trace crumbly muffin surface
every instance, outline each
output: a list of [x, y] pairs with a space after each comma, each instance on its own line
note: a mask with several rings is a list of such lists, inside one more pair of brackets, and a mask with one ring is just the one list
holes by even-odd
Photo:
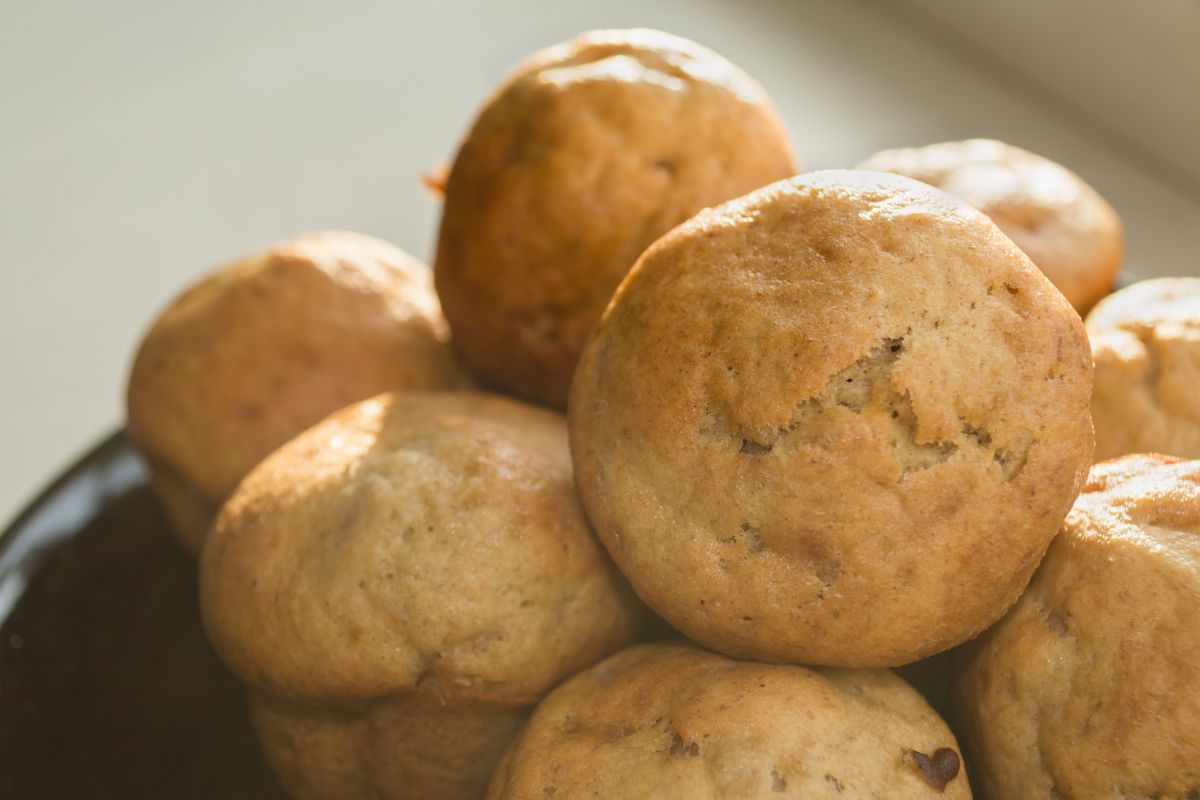
[[902, 799], [972, 797], [954, 736], [914, 689], [888, 670], [815, 669], [734, 661], [682, 643], [635, 646], [568, 680], [540, 704], [499, 765], [489, 787], [488, 800], [601, 797], [614, 800], [655, 797], [712, 800], [743, 798], [885, 797]]
[[[286, 786], [311, 787], [302, 796], [335, 797], [344, 771], [355, 777], [344, 786], [374, 786], [381, 797], [477, 797], [506, 736], [532, 704], [557, 682], [634, 640], [642, 610], [588, 528], [573, 485], [564, 420], [554, 413], [489, 394], [414, 392], [382, 395], [339, 411], [272, 454], [249, 475], [224, 507], [206, 543], [201, 561], [201, 605], [208, 636], [223, 659], [256, 695], [256, 722], [265, 747]], [[464, 763], [473, 767], [459, 782], [441, 780]], [[454, 743], [442, 752], [434, 740]]]
[[985, 216], [935, 189], [902, 177], [867, 172], [824, 172], [798, 176], [699, 215], [650, 248], [622, 285], [585, 351], [574, 384], [569, 415], [577, 482], [596, 531], [643, 599], [678, 629], [707, 646], [738, 657], [811, 664], [881, 666], [907, 663], [965, 640], [997, 620], [1019, 595], [1082, 484], [1091, 456], [1090, 355], [1080, 318], [1026, 257]]

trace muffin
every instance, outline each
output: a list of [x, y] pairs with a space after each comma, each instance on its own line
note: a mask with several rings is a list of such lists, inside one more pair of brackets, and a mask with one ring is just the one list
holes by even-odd
[[651, 30], [594, 31], [533, 55], [516, 69], [485, 104], [448, 173], [435, 266], [435, 280], [463, 362], [479, 378], [495, 388], [547, 405], [562, 408], [580, 350], [619, 282], [643, 250], [659, 236], [702, 209], [795, 173], [796, 169], [783, 125], [761, 86], [726, 59], [688, 40]]
[[488, 800], [544, 800], [548, 798], [687, 798], [695, 800], [746, 798], [884, 797], [893, 798], [968, 798], [972, 797], [953, 734], [918, 694], [891, 671], [768, 665], [734, 661], [681, 643], [633, 647], [570, 679], [542, 701], [497, 768], [487, 793]]
[[1070, 507], [1091, 463], [1091, 358], [1081, 319], [1025, 255], [982, 214], [928, 185], [882, 173], [831, 171], [799, 175], [697, 216], [652, 245], [624, 281], [584, 351], [573, 387], [569, 418], [576, 477], [587, 512], [600, 537], [643, 600], [688, 637], [733, 657], [834, 666], [891, 666], [911, 662], [971, 638], [1000, 617], [1017, 598]]
[[175, 300], [156, 320], [142, 342], [131, 371], [127, 393], [128, 433], [150, 464], [153, 485], [180, 540], [196, 553], [219, 506], [254, 465], [287, 440], [341, 407], [389, 389], [445, 390], [462, 382], [448, 345], [449, 334], [425, 266], [388, 243], [353, 233], [330, 232], [298, 237], [212, 273]]
[[1098, 464], [1025, 594], [1005, 618], [963, 652], [957, 690], [976, 777], [991, 800], [1058, 798], [1109, 800], [1196, 800], [1200, 790], [1200, 463], [1159, 455], [1133, 455]]
[[999, 141], [976, 139], [936, 144], [918, 148], [885, 150], [867, 159], [859, 168], [901, 174], [933, 185], [963, 199], [989, 216], [1034, 262], [1082, 315], [1111, 290], [1120, 266], [1124, 250], [1122, 225], [1113, 208], [1079, 176], [1050, 160]]
[[1095, 358], [1095, 384], [1092, 401], [1092, 413], [1096, 431], [1096, 460], [1102, 460], [1129, 453], [1158, 452], [1186, 457], [1200, 457], [1200, 278], [1168, 278], [1138, 282], [1105, 299], [1089, 314], [1086, 325]]
[[639, 605], [589, 530], [573, 485], [564, 420], [557, 414], [483, 393], [388, 393], [343, 409], [280, 448], [250, 473], [224, 507], [205, 544], [200, 571], [201, 606], [206, 629], [220, 656], [250, 687], [253, 717], [266, 754], [287, 792], [297, 797], [478, 798], [508, 738], [534, 702], [560, 680], [633, 641], [640, 618]]

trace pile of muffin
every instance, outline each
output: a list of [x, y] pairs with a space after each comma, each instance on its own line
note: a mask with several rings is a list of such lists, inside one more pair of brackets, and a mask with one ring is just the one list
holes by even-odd
[[[213, 273], [178, 298], [148, 331], [130, 374], [127, 424], [179, 539], [199, 555], [201, 607], [212, 644], [247, 687], [252, 721], [281, 784], [296, 798], [967, 798], [1100, 798], [1200, 798], [1200, 461], [1200, 404], [1200, 280], [1145, 281], [1108, 298], [1122, 257], [1121, 226], [1107, 202], [1064, 167], [999, 142], [978, 140], [878, 153], [854, 170], [800, 173], [780, 118], [760, 85], [720, 55], [667, 33], [596, 31], [532, 55], [489, 98], [437, 189], [445, 199], [433, 271], [380, 240], [344, 232], [302, 236]], [[906, 666], [963, 738], [892, 667]]]

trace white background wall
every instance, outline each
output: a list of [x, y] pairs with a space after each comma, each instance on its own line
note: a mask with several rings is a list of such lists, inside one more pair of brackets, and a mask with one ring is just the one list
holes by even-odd
[[877, 9], [944, 42], [952, 43], [967, 57], [993, 68], [1013, 83], [1039, 95], [1044, 102], [1059, 105], [1082, 125], [1099, 128], [1117, 145], [1157, 170], [1162, 178], [1185, 185], [1200, 195], [1200, 0], [1006, 0], [996, 3], [956, 0], [872, 0]]
[[5, 0], [0, 31], [0, 484], [0, 524], [68, 461], [122, 421], [121, 399], [129, 358], [155, 310], [204, 269], [304, 229], [339, 227], [374, 233], [428, 258], [437, 208], [417, 183], [418, 174], [450, 155], [482, 96], [506, 68], [532, 50], [590, 27], [649, 25], [692, 37], [741, 63], [767, 86], [791, 127], [798, 155], [809, 168], [849, 166], [879, 148], [982, 135], [1000, 137], [1069, 164], [1109, 197], [1127, 220], [1131, 268], [1144, 275], [1196, 272], [1200, 243], [1200, 202], [1071, 111], [1010, 79], [956, 40], [949, 47], [908, 17], [861, 1], [612, 0], [596, 2], [354, 0], [336, 3], [311, 0], [245, 0], [89, 2]]

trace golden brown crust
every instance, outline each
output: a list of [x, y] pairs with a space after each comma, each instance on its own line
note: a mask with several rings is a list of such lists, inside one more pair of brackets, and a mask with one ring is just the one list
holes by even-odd
[[519, 66], [486, 104], [461, 148], [448, 177], [435, 269], [437, 286], [464, 362], [485, 382], [536, 402], [562, 408], [579, 352], [617, 285], [646, 245], [702, 208], [739, 195], [796, 171], [783, 125], [762, 88], [732, 63], [692, 42], [656, 30], [595, 31], [538, 53]]
[[559, 415], [492, 395], [462, 392], [386, 394], [345, 408], [282, 447], [254, 469], [224, 507], [207, 542], [201, 564], [201, 601], [209, 637], [230, 666], [251, 685], [274, 694], [312, 702], [360, 699], [414, 691], [449, 701], [531, 703], [556, 681], [621, 645], [632, 635], [638, 615], [626, 587], [591, 534], [574, 490], [564, 422]]
[[1015, 601], [1070, 506], [1091, 462], [1092, 434], [1088, 413], [1092, 361], [1079, 317], [1026, 257], [984, 216], [923, 183], [879, 173], [817, 172], [784, 181], [697, 216], [652, 246], [622, 284], [582, 357], [571, 397], [570, 426], [577, 481], [592, 524], [643, 600], [690, 637], [721, 652], [767, 660], [873, 667], [906, 663], [961, 642], [991, 624]]
[[488, 800], [601, 797], [611, 800], [664, 797], [716, 800], [757, 797], [800, 798], [826, 797], [967, 798], [972, 797], [953, 734], [912, 688], [888, 670], [811, 669], [733, 661], [688, 645], [672, 643], [633, 647], [568, 680], [540, 704], [497, 768], [487, 792]]
[[[385, 242], [351, 233], [320, 233], [280, 243], [266, 251], [213, 273], [176, 299], [155, 322], [142, 343], [131, 371], [127, 395], [129, 432], [138, 446], [170, 481], [219, 506], [250, 468], [282, 443], [337, 408], [387, 389], [445, 389], [462, 383], [448, 347], [448, 327], [442, 318], [426, 267]], [[180, 535], [191, 548], [198, 545], [195, 526], [189, 523]], [[165, 497], [174, 512], [178, 497]]]
[[975, 775], [993, 800], [1053, 798], [1095, 798], [1099, 800], [1193, 800], [1200, 795], [1200, 463], [1156, 455], [1134, 455], [1098, 464], [1025, 594], [1006, 617], [963, 652], [957, 689], [968, 738], [973, 741]]
[[1082, 315], [1112, 289], [1123, 255], [1123, 229], [1114, 209], [1089, 185], [1061, 165], [1005, 143], [992, 140], [978, 139], [883, 151], [864, 161], [858, 168], [897, 173], [925, 182], [963, 199], [989, 216], [1034, 262]]
[[1096, 431], [1096, 460], [1101, 460], [1129, 453], [1158, 452], [1185, 457], [1200, 457], [1200, 278], [1167, 278], [1138, 282], [1106, 298], [1088, 315], [1087, 324], [1095, 361], [1095, 385], [1092, 402], [1092, 413]]
[[[564, 421], [559, 415], [500, 397], [469, 392], [443, 393], [384, 394], [339, 411], [279, 449], [250, 473], [224, 507], [206, 542], [201, 562], [201, 605], [209, 638], [230, 667], [255, 690], [274, 698], [271, 719], [260, 724], [273, 760], [296, 786], [335, 786], [339, 769], [354, 771], [358, 785], [379, 787], [380, 797], [469, 796], [448, 785], [430, 795], [409, 795], [410, 783], [494, 757], [498, 750], [496, 725], [512, 727], [516, 711], [533, 703], [556, 682], [634, 640], [641, 608], [590, 532], [573, 485]], [[410, 742], [413, 729], [446, 725], [446, 737], [464, 737], [438, 762], [428, 742]], [[431, 762], [415, 773], [400, 766], [428, 758]], [[478, 788], [480, 773], [469, 773], [462, 780]], [[312, 789], [312, 797], [348, 796]]]

